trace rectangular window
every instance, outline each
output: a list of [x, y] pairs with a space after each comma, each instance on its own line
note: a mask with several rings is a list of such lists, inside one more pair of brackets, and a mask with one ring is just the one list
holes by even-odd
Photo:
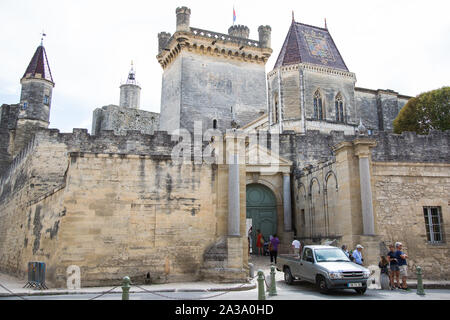
[[27, 101], [26, 103], [25, 101], [22, 106], [22, 109], [25, 110], [27, 109], [28, 105]]
[[44, 98], [44, 103], [45, 105], [49, 105], [49, 96], [45, 95]]
[[424, 207], [423, 210], [424, 214], [427, 237], [428, 242], [433, 243], [443, 243], [443, 233], [442, 235], [443, 224], [441, 211], [441, 207]]

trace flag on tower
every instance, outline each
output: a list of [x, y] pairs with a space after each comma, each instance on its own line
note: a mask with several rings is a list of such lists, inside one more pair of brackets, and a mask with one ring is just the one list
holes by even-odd
[[235, 10], [233, 5], [233, 26], [236, 21], [236, 15]]

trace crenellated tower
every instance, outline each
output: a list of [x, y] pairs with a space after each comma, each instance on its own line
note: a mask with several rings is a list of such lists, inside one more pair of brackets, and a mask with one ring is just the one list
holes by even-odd
[[221, 130], [231, 128], [232, 124], [241, 126], [253, 120], [266, 111], [266, 84], [265, 65], [272, 52], [270, 45], [270, 26], [260, 26], [260, 40], [249, 40], [250, 30], [247, 26], [237, 25], [230, 27], [227, 34], [220, 33], [197, 28], [190, 26], [191, 16], [191, 10], [186, 7], [176, 8], [176, 31], [173, 35], [165, 32], [158, 33], [158, 52], [157, 59], [163, 69], [160, 122], [160, 129], [171, 132], [182, 127], [192, 132], [195, 121], [202, 121], [203, 130], [214, 128]]

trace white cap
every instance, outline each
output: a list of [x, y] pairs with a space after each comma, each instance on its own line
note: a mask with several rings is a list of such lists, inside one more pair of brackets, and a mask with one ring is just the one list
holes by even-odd
[[361, 245], [359, 244], [355, 247], [358, 249], [359, 248], [363, 249], [364, 247]]
[[403, 244], [400, 242], [396, 242], [395, 245], [395, 247], [397, 247]]

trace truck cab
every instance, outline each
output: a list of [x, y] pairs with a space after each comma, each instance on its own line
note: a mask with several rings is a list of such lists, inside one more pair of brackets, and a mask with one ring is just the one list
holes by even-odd
[[288, 255], [280, 255], [277, 262], [277, 270], [284, 272], [285, 283], [292, 284], [295, 279], [298, 279], [316, 284], [318, 288], [321, 292], [325, 292], [331, 289], [355, 289], [358, 293], [363, 294], [367, 288], [367, 280], [370, 275], [370, 271], [362, 266], [352, 262], [341, 249], [336, 247], [319, 245], [304, 247], [300, 256]]

